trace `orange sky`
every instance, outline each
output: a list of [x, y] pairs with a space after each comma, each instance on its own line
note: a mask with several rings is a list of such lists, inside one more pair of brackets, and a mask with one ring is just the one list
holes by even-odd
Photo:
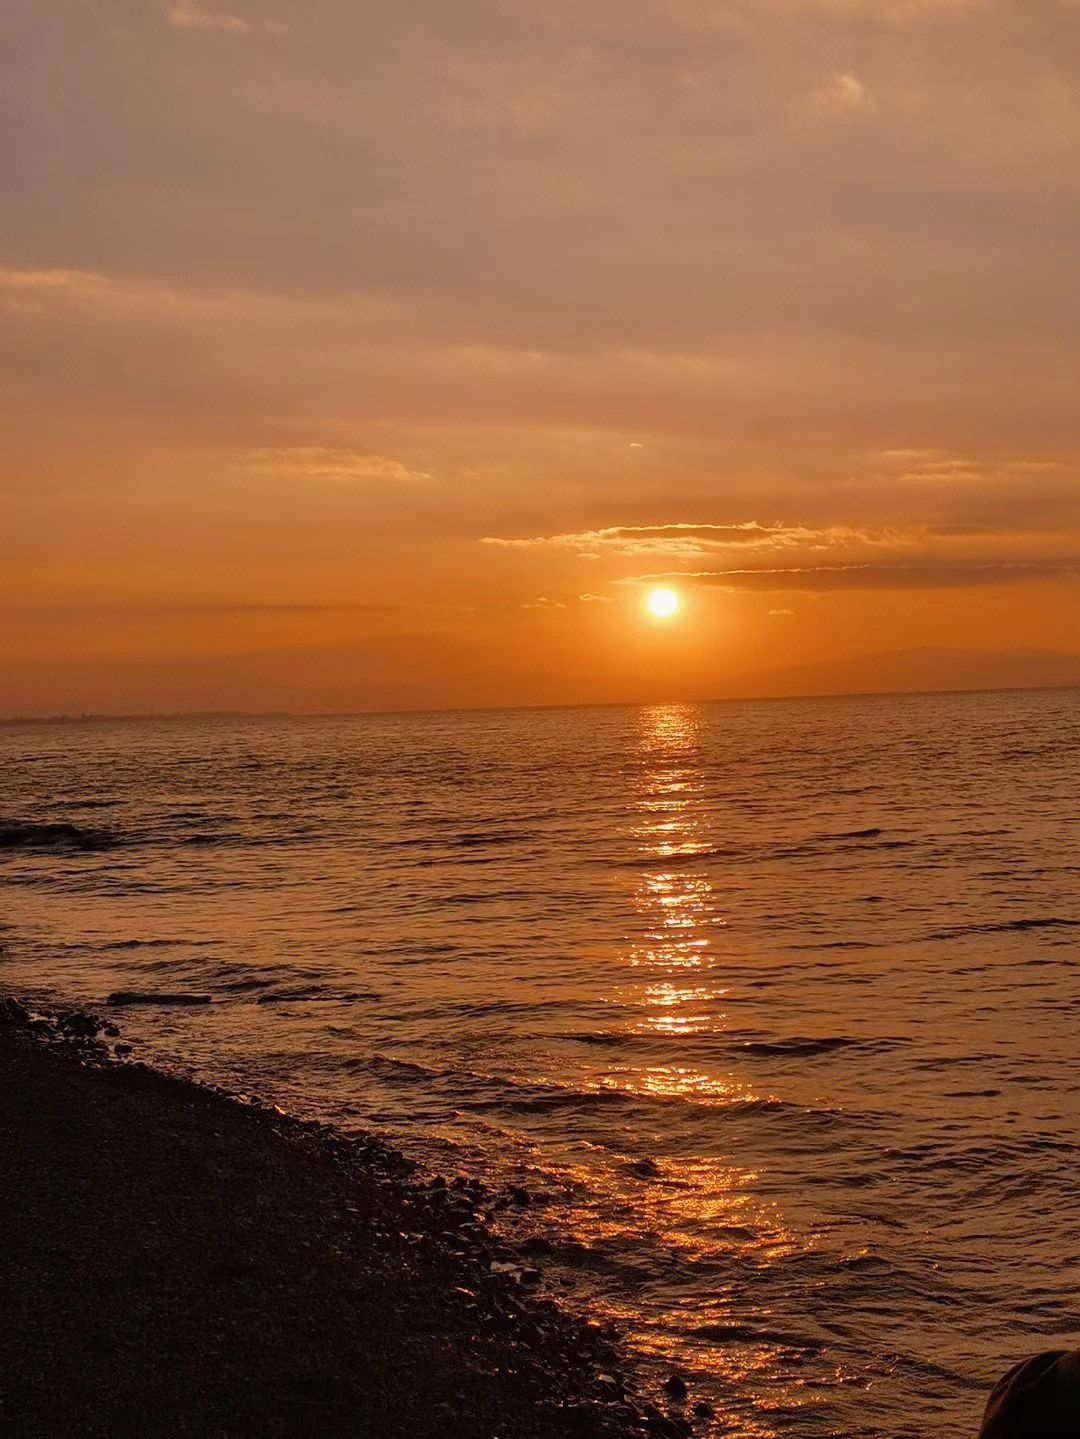
[[[227, 708], [318, 710], [657, 699], [926, 686], [1080, 682], [1080, 500], [1076, 385], [1080, 367], [1080, 4], [1075, 0], [488, 0], [402, 0], [390, 7], [335, 0], [2, 0], [0, 278], [0, 714]], [[683, 608], [661, 625], [641, 608], [650, 583], [677, 588]]]

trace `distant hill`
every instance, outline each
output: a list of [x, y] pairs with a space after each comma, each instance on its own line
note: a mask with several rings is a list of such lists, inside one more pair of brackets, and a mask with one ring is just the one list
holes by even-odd
[[1033, 650], [987, 651], [925, 648], [858, 656], [849, 659], [732, 676], [724, 694], [743, 697], [762, 696], [880, 693], [1051, 687], [1080, 685], [1080, 654]]
[[[659, 694], [644, 679], [621, 693], [574, 700], [570, 695], [556, 703], [574, 706], [581, 704], [628, 704], [811, 696], [1080, 687], [1080, 654], [1035, 650], [984, 651], [936, 648], [922, 648], [852, 657], [843, 660], [729, 674], [721, 680], [703, 678], [692, 692]], [[416, 703], [380, 704], [369, 695], [354, 695], [346, 690], [315, 691], [302, 697], [308, 702], [289, 710], [234, 710], [131, 714], [65, 714], [48, 717], [0, 717], [0, 725], [119, 719], [209, 719], [234, 717], [275, 718], [293, 714], [340, 714], [403, 712], [444, 709], [427, 696]], [[531, 708], [536, 704], [526, 693], [509, 695], [491, 704], [447, 708]]]

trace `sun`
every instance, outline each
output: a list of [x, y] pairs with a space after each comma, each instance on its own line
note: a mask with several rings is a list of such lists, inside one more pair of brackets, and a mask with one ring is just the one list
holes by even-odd
[[670, 589], [663, 588], [650, 591], [646, 600], [646, 607], [655, 618], [663, 619], [670, 618], [679, 608], [679, 597], [676, 592]]

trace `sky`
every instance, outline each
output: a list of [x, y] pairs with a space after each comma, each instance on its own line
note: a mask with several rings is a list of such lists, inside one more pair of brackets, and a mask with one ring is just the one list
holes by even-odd
[[[695, 699], [879, 689], [1080, 682], [1080, 0], [361, 0], [0, 0], [0, 715], [224, 709], [316, 711]], [[680, 595], [677, 615], [660, 622], [643, 605], [657, 585]]]

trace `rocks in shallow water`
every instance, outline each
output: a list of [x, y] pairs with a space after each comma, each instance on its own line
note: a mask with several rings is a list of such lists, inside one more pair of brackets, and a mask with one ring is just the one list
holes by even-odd
[[627, 1167], [629, 1172], [640, 1178], [646, 1179], [658, 1177], [661, 1171], [655, 1160], [647, 1157], [630, 1162]]
[[207, 994], [177, 993], [171, 992], [148, 992], [120, 990], [109, 994], [105, 1002], [111, 1006], [146, 1005], [164, 1005], [191, 1006], [206, 1005], [212, 1003], [212, 997]]
[[523, 1252], [530, 1254], [550, 1254], [554, 1252], [555, 1246], [549, 1239], [541, 1235], [533, 1235], [526, 1238], [521, 1245]]
[[682, 1401], [686, 1399], [688, 1391], [685, 1381], [676, 1373], [672, 1373], [664, 1383], [663, 1388], [668, 1397], [677, 1401]]
[[76, 1008], [59, 1009], [49, 1014], [33, 1013], [11, 995], [0, 995], [0, 1027], [19, 1029], [51, 1044], [68, 1045], [78, 1052], [83, 1060], [101, 1061], [108, 1054], [107, 1047], [101, 1037], [102, 1033], [118, 1033], [89, 1011]]
[[17, 1000], [11, 996], [2, 996], [0, 1000], [0, 1024], [5, 1024], [16, 1027], [27, 1027], [30, 1022], [30, 1016], [28, 1010]]
[[686, 1421], [669, 1415], [665, 1415], [651, 1409], [646, 1415], [645, 1423], [647, 1431], [655, 1439], [687, 1439], [692, 1433], [691, 1427]]
[[69, 1036], [77, 1038], [95, 1038], [101, 1030], [101, 1023], [90, 1014], [82, 1011], [59, 1011], [56, 1022], [61, 1032]]
[[493, 1261], [490, 1267], [490, 1272], [494, 1275], [507, 1277], [515, 1282], [520, 1278], [521, 1267], [514, 1262], [500, 1261]]

